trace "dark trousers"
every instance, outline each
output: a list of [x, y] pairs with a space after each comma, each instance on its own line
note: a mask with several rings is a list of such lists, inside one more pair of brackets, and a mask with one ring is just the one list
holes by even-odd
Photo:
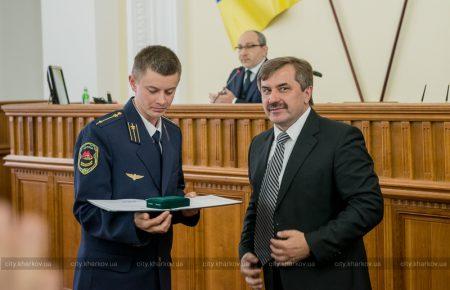
[[283, 290], [283, 288], [281, 280], [280, 271], [279, 267], [273, 265], [273, 262], [270, 262], [263, 267], [264, 275], [264, 279], [265, 289], [268, 290]]

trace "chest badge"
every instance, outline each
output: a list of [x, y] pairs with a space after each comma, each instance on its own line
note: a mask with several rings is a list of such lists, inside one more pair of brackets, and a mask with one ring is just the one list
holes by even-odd
[[140, 175], [133, 173], [134, 174], [130, 173], [126, 173], [126, 175], [134, 181], [141, 179], [145, 176], [141, 175]]

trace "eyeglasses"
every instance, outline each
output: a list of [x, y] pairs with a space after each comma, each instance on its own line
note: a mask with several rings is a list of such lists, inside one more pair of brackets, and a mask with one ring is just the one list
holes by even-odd
[[240, 50], [247, 49], [247, 50], [251, 49], [255, 47], [261, 47], [264, 45], [258, 44], [251, 44], [243, 46], [240, 45], [234, 48], [238, 51], [242, 51]]

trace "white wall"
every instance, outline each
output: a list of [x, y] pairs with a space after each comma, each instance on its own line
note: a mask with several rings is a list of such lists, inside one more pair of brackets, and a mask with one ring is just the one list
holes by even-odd
[[[428, 84], [425, 102], [440, 102], [444, 100], [447, 85], [450, 81], [450, 1], [436, 0], [409, 1], [384, 101], [419, 102], [424, 85]], [[264, 32], [269, 42], [269, 58], [291, 55], [307, 59], [315, 69], [323, 73], [323, 78], [315, 78], [314, 98], [316, 102], [358, 102], [359, 98], [328, 1], [303, 0], [277, 18]], [[355, 1], [335, 0], [334, 2], [359, 80], [366, 101], [378, 101], [380, 96], [402, 6], [404, 0], [361, 0]], [[198, 0], [185, 2], [185, 31], [187, 35], [183, 78], [189, 82], [183, 95], [186, 102], [206, 103], [208, 92], [218, 91], [224, 84], [232, 68], [239, 65], [236, 53], [231, 48], [215, 1], [207, 0]]]
[[[48, 65], [53, 64], [62, 66], [65, 76], [68, 92], [71, 102], [80, 102], [83, 88], [87, 87], [91, 96], [97, 96], [106, 97], [106, 90], [110, 91], [115, 99], [121, 99], [126, 92], [127, 83], [125, 62], [126, 54], [125, 16], [126, 14], [124, 1], [118, 0], [80, 0], [76, 1], [68, 0], [42, 0], [42, 20], [43, 58], [43, 74]], [[45, 85], [45, 95], [48, 96], [48, 89]]]
[[[183, 66], [182, 81], [175, 101], [179, 103], [206, 103], [208, 93], [219, 90], [224, 84], [231, 69], [239, 65], [236, 53], [231, 49], [216, 2], [212, 0], [185, 1], [181, 0], [13, 0], [0, 0], [0, 100], [39, 98], [48, 98], [48, 90], [45, 75], [46, 68], [50, 63], [63, 66], [71, 102], [80, 101], [83, 86], [87, 86], [91, 94], [103, 96], [108, 89], [116, 99], [123, 103], [129, 96], [127, 78], [135, 53], [144, 45], [162, 43], [177, 51]], [[419, 102], [424, 85], [428, 84], [425, 102], [440, 102], [444, 99], [447, 85], [450, 81], [450, 16], [450, 1], [438, 0], [409, 1], [387, 89], [385, 101]], [[315, 78], [315, 102], [359, 102], [357, 93], [328, 1], [302, 0], [275, 20], [265, 31], [269, 45], [269, 57], [292, 55], [309, 60], [315, 69], [323, 73], [323, 78]], [[334, 0], [366, 101], [378, 101], [381, 91], [402, 6], [404, 0]], [[127, 11], [131, 6], [141, 11]]]
[[40, 9], [40, 0], [0, 0], [0, 100], [42, 99], [43, 81], [43, 77], [41, 73], [42, 61], [41, 20]]
[[[84, 85], [87, 87], [91, 95], [97, 95], [97, 67], [96, 52], [95, 29], [95, 18], [94, 1], [86, 0], [73, 1], [67, 0], [42, 0], [42, 4], [41, 8], [42, 14], [43, 63], [43, 74], [47, 65], [58, 65], [62, 67], [65, 77], [68, 92], [71, 102], [80, 101]], [[46, 85], [45, 96], [48, 96], [48, 88]]]

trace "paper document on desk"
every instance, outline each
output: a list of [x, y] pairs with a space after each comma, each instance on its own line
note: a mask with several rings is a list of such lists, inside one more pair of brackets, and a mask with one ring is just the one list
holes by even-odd
[[114, 212], [147, 212], [152, 211], [157, 212], [169, 210], [170, 211], [177, 211], [187, 209], [197, 209], [213, 207], [225, 206], [229, 205], [238, 204], [242, 202], [240, 201], [221, 197], [213, 195], [207, 195], [203, 196], [197, 196], [190, 199], [190, 206], [174, 208], [170, 209], [162, 209], [150, 208], [146, 206], [146, 201], [139, 199], [128, 199], [106, 200], [88, 200], [88, 202], [98, 207], [107, 211]]

